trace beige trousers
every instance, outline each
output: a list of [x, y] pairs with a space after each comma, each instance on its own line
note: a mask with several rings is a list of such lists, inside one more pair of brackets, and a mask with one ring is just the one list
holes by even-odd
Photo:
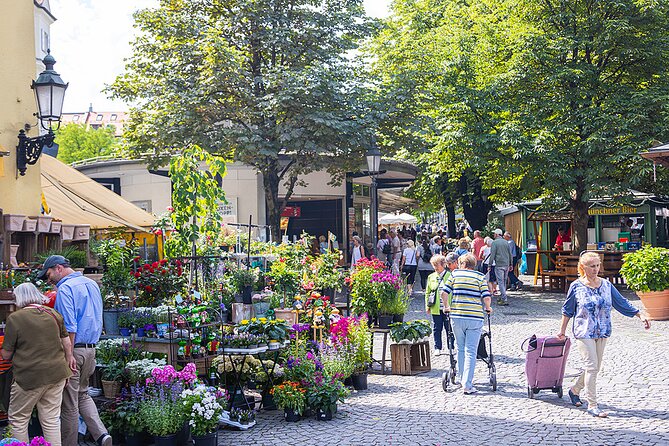
[[28, 426], [34, 408], [37, 407], [38, 414], [44, 437], [53, 446], [61, 446], [60, 415], [65, 379], [57, 383], [43, 386], [29, 390], [25, 390], [19, 386], [17, 382], [13, 383], [11, 387], [10, 402], [8, 412], [8, 418], [12, 431], [12, 436], [22, 442], [29, 443]]
[[581, 392], [585, 388], [585, 398], [588, 404], [588, 408], [596, 408], [597, 404], [596, 383], [597, 375], [601, 368], [604, 349], [606, 344], [607, 338], [600, 338], [596, 339], [576, 339], [577, 345], [585, 364], [585, 368], [578, 378], [572, 387], [572, 391], [579, 396]]
[[63, 393], [61, 417], [62, 425], [62, 446], [76, 446], [78, 442], [78, 424], [79, 414], [83, 418], [94, 440], [96, 440], [107, 431], [100, 419], [96, 405], [88, 394], [89, 380], [95, 370], [95, 348], [73, 348], [74, 354], [77, 364], [77, 371], [73, 373], [66, 386]]

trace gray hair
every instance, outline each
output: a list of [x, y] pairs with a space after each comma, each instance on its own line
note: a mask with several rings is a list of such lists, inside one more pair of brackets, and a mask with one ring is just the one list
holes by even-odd
[[456, 263], [458, 260], [458, 255], [453, 252], [451, 252], [446, 255], [445, 259], [448, 265], [449, 264]]
[[17, 286], [13, 291], [15, 296], [16, 304], [18, 308], [23, 308], [31, 304], [43, 304], [49, 300], [35, 287], [35, 285], [29, 282], [25, 282]]

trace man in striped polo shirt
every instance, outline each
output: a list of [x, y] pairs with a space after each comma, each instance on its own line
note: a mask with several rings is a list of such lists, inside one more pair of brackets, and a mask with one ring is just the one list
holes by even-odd
[[455, 337], [458, 351], [458, 383], [464, 383], [464, 393], [468, 395], [478, 392], [472, 383], [475, 369], [477, 349], [483, 326], [485, 312], [491, 313], [491, 300], [489, 291], [483, 274], [475, 270], [476, 266], [476, 259], [473, 254], [469, 253], [461, 256], [458, 260], [458, 269], [454, 270], [442, 286], [442, 300], [444, 307], [444, 312], [450, 312]]

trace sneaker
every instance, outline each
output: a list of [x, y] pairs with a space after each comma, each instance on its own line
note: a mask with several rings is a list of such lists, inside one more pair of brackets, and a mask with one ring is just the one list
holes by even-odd
[[97, 440], [97, 444], [100, 446], [112, 446], [112, 438], [109, 434], [105, 433], [106, 434], [101, 435], [99, 439]]
[[464, 394], [467, 395], [471, 395], [476, 393], [479, 391], [474, 387], [470, 387], [472, 388], [464, 389]]
[[523, 287], [523, 283], [522, 282], [518, 282], [516, 285], [515, 290], [517, 291], [521, 291]]
[[577, 407], [581, 407], [582, 406], [582, 402], [579, 396], [579, 395], [574, 394], [571, 389], [569, 389], [568, 394], [572, 404]]
[[497, 304], [501, 306], [507, 306], [509, 305], [508, 302], [502, 299], [498, 299]]
[[501, 296], [501, 292], [500, 291], [496, 291], [492, 294], [495, 296]]
[[510, 286], [508, 290], [511, 291], [516, 291], [516, 289], [517, 289], [515, 284], [514, 284], [510, 285]]
[[595, 417], [602, 418], [606, 418], [608, 417], [608, 413], [603, 411], [597, 407], [592, 407], [594, 408], [589, 408], [587, 409], [587, 413]]
[[440, 356], [442, 353], [440, 349], [435, 349], [434, 354], [436, 356]]

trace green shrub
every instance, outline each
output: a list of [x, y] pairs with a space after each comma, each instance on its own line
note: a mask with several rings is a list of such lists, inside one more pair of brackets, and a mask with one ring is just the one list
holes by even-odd
[[646, 247], [638, 251], [625, 254], [623, 258], [624, 262], [620, 272], [629, 288], [637, 292], [646, 292], [663, 291], [669, 288], [669, 249], [657, 247]]

